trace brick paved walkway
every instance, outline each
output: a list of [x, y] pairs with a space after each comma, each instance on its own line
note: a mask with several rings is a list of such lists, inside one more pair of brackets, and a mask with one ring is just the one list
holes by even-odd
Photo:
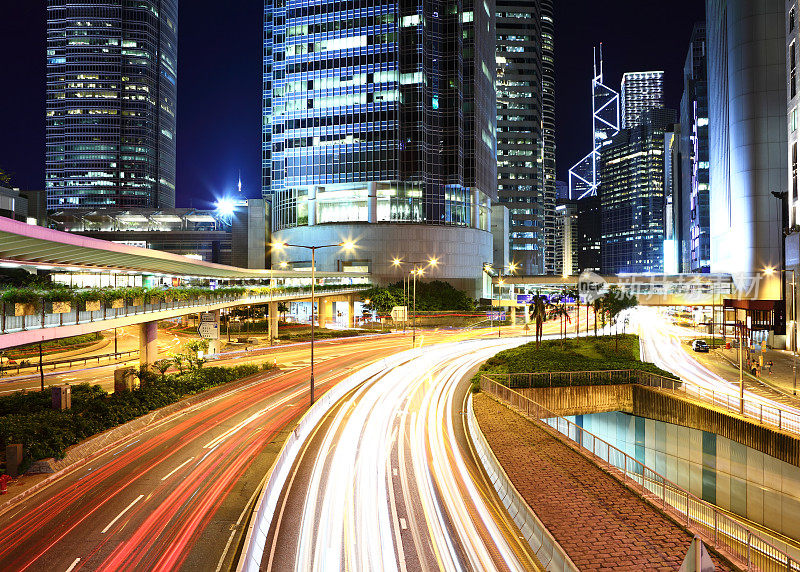
[[[577, 452], [518, 414], [483, 394], [475, 394], [474, 409], [481, 428], [500, 463], [514, 484], [540, 519], [581, 570], [652, 570], [675, 571], [679, 569], [691, 542], [691, 536], [616, 480]], [[713, 556], [718, 571], [732, 569]]]

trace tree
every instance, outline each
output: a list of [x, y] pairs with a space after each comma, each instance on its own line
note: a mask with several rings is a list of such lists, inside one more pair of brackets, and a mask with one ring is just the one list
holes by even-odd
[[169, 368], [174, 363], [173, 360], [167, 359], [161, 359], [154, 362], [153, 366], [161, 375], [162, 382], [164, 381], [166, 376], [166, 372]]
[[545, 297], [539, 295], [535, 295], [530, 306], [531, 317], [535, 322], [535, 340], [537, 349], [539, 348], [543, 332], [543, 324], [547, 319], [547, 313], [548, 303]]
[[579, 287], [575, 286], [568, 289], [566, 293], [567, 296], [575, 300], [576, 308], [576, 339], [579, 335], [580, 331], [580, 292]]
[[598, 314], [599, 312], [604, 323], [605, 321], [603, 317], [604, 308], [603, 304], [604, 304], [602, 296], [592, 301], [592, 306], [594, 314], [594, 336], [597, 337], [597, 332]]
[[277, 306], [277, 311], [283, 315], [283, 320], [285, 323], [286, 319], [286, 313], [289, 311], [289, 307], [287, 303], [283, 302], [279, 302]]
[[559, 319], [561, 346], [563, 349], [565, 335], [567, 330], [567, 322], [571, 322], [570, 316], [566, 306], [566, 304], [556, 304], [551, 307], [549, 314], [551, 319]]
[[[603, 305], [607, 312], [611, 323], [616, 325], [620, 314], [626, 310], [638, 305], [638, 299], [634, 295], [622, 291], [616, 286], [612, 286], [603, 298]], [[615, 346], [618, 350], [618, 327], [615, 332]]]
[[10, 174], [1, 167], [0, 168], [0, 186], [11, 188], [11, 178]]
[[[183, 354], [185, 362], [188, 364], [190, 370], [199, 370], [208, 361], [205, 357], [205, 352], [207, 352], [209, 347], [209, 341], [205, 339], [198, 339], [190, 341], [185, 344]], [[199, 357], [201, 352], [203, 353], [203, 357]]]

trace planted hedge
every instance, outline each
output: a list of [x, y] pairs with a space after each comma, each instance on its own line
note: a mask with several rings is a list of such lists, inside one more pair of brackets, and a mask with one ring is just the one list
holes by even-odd
[[[0, 290], [0, 301], [10, 304], [33, 304], [43, 302], [75, 302], [82, 303], [100, 301], [109, 306], [114, 300], [125, 300], [128, 304], [138, 299], [151, 304], [164, 302], [168, 297], [177, 301], [200, 299], [218, 299], [247, 296], [267, 296], [285, 293], [298, 293], [310, 290], [310, 286], [299, 287], [295, 286], [280, 288], [235, 286], [212, 289], [204, 287], [158, 288], [129, 287], [101, 289], [95, 288], [82, 290], [54, 284], [54, 287], [42, 289], [30, 288], [8, 288]], [[316, 291], [321, 292], [341, 289], [349, 285], [323, 285], [316, 287]]]
[[[538, 349], [535, 342], [500, 352], [482, 364], [472, 381], [474, 390], [479, 389], [480, 374], [517, 374], [559, 372], [576, 372], [622, 370], [640, 370], [674, 379], [679, 378], [649, 362], [641, 361], [639, 357], [639, 337], [632, 334], [620, 335], [618, 346], [613, 337], [607, 336], [560, 340], [544, 340]], [[533, 387], [565, 386], [579, 382], [591, 385], [629, 383], [627, 376], [596, 376], [572, 377], [555, 375], [551, 377], [532, 376]], [[527, 376], [522, 375], [516, 376], [512, 375], [512, 387], [528, 387]]]
[[272, 369], [272, 365], [258, 366], [253, 363], [230, 367], [209, 367], [184, 373], [162, 376], [152, 373], [147, 375], [145, 384], [138, 389], [128, 392], [108, 394], [99, 386], [86, 383], [72, 386], [72, 410], [60, 411], [51, 409], [51, 390], [19, 392], [0, 398], [0, 449], [11, 443], [23, 443], [25, 468], [33, 461], [50, 457], [63, 458], [67, 448], [87, 438], [146, 414], [151, 411], [174, 403], [186, 396], [252, 375], [262, 369]]

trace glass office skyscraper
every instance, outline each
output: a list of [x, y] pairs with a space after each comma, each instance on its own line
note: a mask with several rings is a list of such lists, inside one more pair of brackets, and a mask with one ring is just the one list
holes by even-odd
[[641, 124], [647, 110], [663, 108], [665, 104], [664, 95], [664, 71], [647, 71], [645, 72], [630, 72], [623, 74], [621, 85], [621, 107], [622, 129], [629, 129]]
[[677, 230], [680, 244], [681, 271], [709, 273], [711, 255], [709, 198], [710, 194], [709, 159], [709, 121], [705, 23], [698, 23], [694, 27], [684, 68], [684, 90], [681, 102], [681, 166], [682, 183], [680, 211], [681, 215], [680, 226]]
[[[273, 203], [273, 230], [279, 240], [321, 242], [326, 236], [349, 234], [361, 244], [357, 266], [370, 269], [378, 278], [398, 273], [387, 267], [393, 257], [407, 258], [438, 254], [444, 257], [441, 272], [445, 278], [451, 266], [470, 267], [491, 261], [489, 226], [490, 200], [496, 198], [496, 108], [494, 86], [494, 3], [467, 1], [456, 4], [434, 0], [389, 2], [359, 0], [315, 2], [304, 0], [267, 0], [265, 5], [263, 151], [263, 192]], [[349, 263], [330, 256], [316, 258], [319, 269], [346, 269]], [[455, 252], [474, 240], [489, 247], [471, 248], [472, 262]], [[440, 229], [464, 229], [468, 234], [444, 232]], [[415, 227], [440, 230], [419, 234]], [[482, 233], [469, 239], [469, 229]]]
[[553, 274], [556, 266], [555, 170], [555, 102], [553, 13], [551, 0], [538, 0], [524, 5], [515, 0], [497, 0], [497, 36], [496, 53], [497, 75], [498, 200], [509, 209], [510, 227], [510, 257], [519, 265], [521, 274]]
[[175, 207], [175, 143], [177, 79], [177, 0], [139, 0], [135, 2], [105, 1], [47, 0], [47, 38], [46, 177], [48, 210], [85, 207]]
[[630, 129], [623, 129], [602, 148], [601, 156], [599, 193], [602, 213], [601, 230], [601, 270], [603, 274], [635, 273], [663, 273], [665, 226], [665, 192], [664, 133], [678, 119], [675, 110], [653, 109], [647, 111], [640, 120], [642, 124]]

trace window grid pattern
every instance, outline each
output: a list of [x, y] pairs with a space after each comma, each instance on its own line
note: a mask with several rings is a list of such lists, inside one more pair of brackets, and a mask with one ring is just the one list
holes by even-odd
[[48, 209], [113, 206], [120, 207], [173, 207], [175, 203], [175, 157], [177, 58], [177, 0], [101, 1], [47, 0], [47, 23], [46, 185]]
[[262, 192], [273, 201], [273, 230], [315, 223], [368, 221], [371, 192], [376, 194], [377, 221], [406, 222], [468, 226], [473, 224], [475, 196], [496, 196], [496, 181], [493, 74], [484, 78], [485, 49], [476, 51], [476, 29], [481, 25], [480, 37], [493, 33], [493, 17], [474, 18], [470, 3], [371, 2], [352, 0], [313, 3], [306, 0], [269, 0], [265, 3]]

